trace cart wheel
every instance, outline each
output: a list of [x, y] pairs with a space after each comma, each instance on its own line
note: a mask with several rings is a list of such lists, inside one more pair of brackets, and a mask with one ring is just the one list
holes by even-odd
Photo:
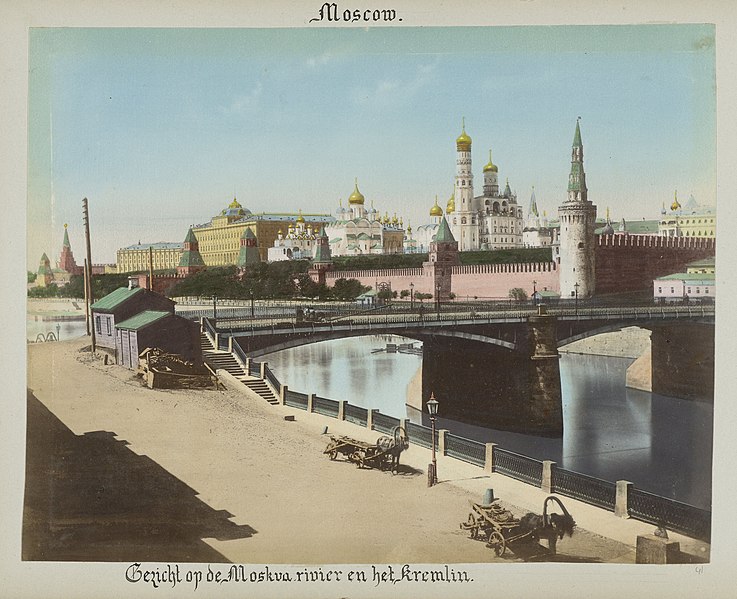
[[477, 520], [475, 516], [470, 512], [467, 522], [465, 526], [461, 527], [469, 530], [471, 539], [476, 539], [478, 536], [479, 529]]
[[493, 550], [497, 557], [501, 557], [504, 553], [506, 549], [506, 544], [505, 540], [503, 536], [500, 532], [496, 530], [492, 530], [489, 534], [489, 538], [487, 543], [487, 547], [489, 547]]
[[333, 449], [334, 450], [329, 451], [328, 455], [329, 455], [330, 460], [335, 460], [337, 456], [338, 453], [337, 450]]
[[363, 452], [357, 451], [350, 455], [350, 457], [351, 461], [355, 462], [357, 466], [358, 469], [363, 468], [364, 464], [364, 457], [362, 453]]

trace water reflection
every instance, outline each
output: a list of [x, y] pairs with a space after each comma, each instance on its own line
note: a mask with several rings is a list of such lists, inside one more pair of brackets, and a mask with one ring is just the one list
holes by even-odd
[[[458, 435], [484, 442], [494, 442], [507, 449], [539, 459], [553, 460], [562, 467], [610, 481], [629, 480], [639, 488], [708, 509], [711, 499], [712, 405], [662, 396], [625, 388], [625, 376], [632, 359], [574, 354], [563, 354], [560, 361], [564, 420], [563, 439], [553, 439], [491, 429], [442, 419], [442, 397], [438, 425]], [[393, 336], [372, 336], [317, 343], [274, 353], [265, 357], [283, 382], [296, 390], [344, 400], [400, 418], [429, 424], [428, 416], [404, 404], [419, 397], [421, 360], [417, 355], [370, 353], [386, 344], [413, 341]]]
[[86, 335], [86, 325], [84, 320], [61, 320], [45, 319], [40, 316], [27, 316], [26, 340], [35, 341], [40, 333], [45, 336], [52, 332], [56, 338], [57, 332], [61, 340], [68, 340], [77, 338]]
[[378, 409], [383, 413], [399, 418], [406, 418], [405, 404], [409, 384], [421, 368], [421, 356], [397, 353], [371, 353], [375, 349], [385, 348], [387, 343], [408, 342], [398, 337], [389, 335], [353, 338], [315, 343], [270, 354], [264, 357], [281, 381], [297, 391], [310, 392], [332, 399], [347, 400], [351, 403], [373, 409]]

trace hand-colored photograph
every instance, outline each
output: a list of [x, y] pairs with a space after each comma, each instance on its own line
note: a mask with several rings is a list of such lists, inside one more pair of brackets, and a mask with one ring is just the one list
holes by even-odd
[[235, 579], [254, 572], [227, 564], [270, 564], [270, 574], [300, 583], [353, 576], [365, 584], [423, 582], [471, 583], [466, 564], [582, 563], [601, 564], [705, 564], [711, 561], [717, 209], [715, 25], [705, 24], [393, 28], [374, 22], [367, 28], [33, 28], [29, 29], [27, 255], [27, 411], [21, 557], [26, 562], [210, 563]]

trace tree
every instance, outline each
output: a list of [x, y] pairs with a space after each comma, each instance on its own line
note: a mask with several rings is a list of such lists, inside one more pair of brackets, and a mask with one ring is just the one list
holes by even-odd
[[450, 300], [455, 300], [457, 296], [456, 295], [455, 293], [451, 292], [450, 292], [448, 297], [449, 297]]
[[432, 294], [426, 293], [418, 292], [414, 294], [414, 297], [420, 301], [421, 302], [426, 299], [432, 299]]
[[513, 300], [517, 302], [525, 302], [528, 298], [526, 291], [521, 288], [517, 287], [509, 290], [509, 297]]
[[392, 291], [388, 289], [383, 289], [377, 293], [377, 298], [383, 301], [386, 301], [391, 299], [393, 295]]
[[335, 299], [347, 301], [355, 300], [361, 294], [370, 289], [370, 287], [363, 286], [357, 279], [349, 279], [339, 278], [335, 283], [332, 289], [332, 294]]
[[412, 294], [410, 294], [410, 290], [404, 289], [400, 291], [400, 298], [403, 299], [408, 297]]
[[30, 271], [27, 271], [27, 283], [31, 283], [35, 282], [38, 274]]

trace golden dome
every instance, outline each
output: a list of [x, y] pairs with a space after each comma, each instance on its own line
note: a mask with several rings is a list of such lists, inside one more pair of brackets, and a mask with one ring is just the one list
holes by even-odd
[[233, 200], [228, 207], [229, 208], [242, 208], [242, 207], [239, 203], [235, 197], [234, 198]]
[[304, 223], [305, 221], [300, 208], [299, 213], [299, 214], [296, 220], [297, 223]]
[[365, 197], [359, 192], [357, 185], [357, 179], [356, 179], [354, 192], [349, 197], [348, 201], [350, 205], [363, 205], [365, 201]]
[[491, 150], [489, 150], [489, 162], [483, 168], [483, 172], [487, 172], [490, 171], [494, 172], [498, 172], [498, 168], [497, 166], [493, 164]]
[[672, 204], [671, 205], [671, 211], [675, 211], [681, 208], [681, 206], [677, 198], [677, 189], [674, 195], [674, 200]]
[[453, 193], [447, 203], [446, 210], [446, 214], [450, 214], [454, 212], [455, 210], [455, 202], [454, 193]]
[[462, 133], [456, 140], [457, 150], [470, 150], [472, 141], [465, 131], [465, 116], [463, 119]]
[[435, 204], [431, 207], [430, 212], [430, 216], [433, 217], [442, 217], [443, 213], [443, 212], [442, 208], [438, 205], [437, 196], [436, 194], [435, 200]]

